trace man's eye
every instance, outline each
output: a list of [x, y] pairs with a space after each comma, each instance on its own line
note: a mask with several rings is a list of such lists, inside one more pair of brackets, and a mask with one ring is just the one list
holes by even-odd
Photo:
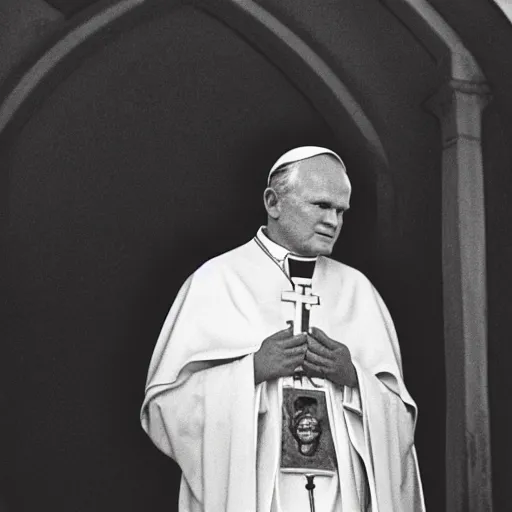
[[329, 209], [330, 207], [331, 206], [326, 203], [318, 202], [320, 203], [315, 203], [315, 205], [322, 209]]

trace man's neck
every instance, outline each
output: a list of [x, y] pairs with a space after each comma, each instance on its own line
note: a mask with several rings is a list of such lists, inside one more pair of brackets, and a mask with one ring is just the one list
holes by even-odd
[[267, 248], [271, 254], [279, 260], [283, 260], [288, 254], [302, 258], [315, 259], [319, 256], [304, 255], [297, 253], [292, 250], [288, 248], [280, 241], [279, 237], [273, 236], [272, 229], [269, 229], [269, 226], [262, 226], [260, 229], [261, 234], [263, 235], [260, 239], [264, 244]]
[[272, 232], [272, 230], [267, 226], [263, 226], [262, 229], [264, 235], [270, 240], [274, 243], [284, 248], [285, 249], [290, 250], [287, 248], [278, 241]]
[[272, 256], [278, 260], [283, 261], [286, 256], [290, 251], [285, 247], [284, 247], [270, 238], [269, 235], [268, 230], [266, 226], [262, 226], [258, 232], [257, 236]]
[[271, 225], [266, 225], [268, 226], [263, 226], [262, 230], [264, 234], [270, 241], [284, 249], [289, 253], [295, 254], [290, 248], [286, 246], [278, 235], [272, 227]]

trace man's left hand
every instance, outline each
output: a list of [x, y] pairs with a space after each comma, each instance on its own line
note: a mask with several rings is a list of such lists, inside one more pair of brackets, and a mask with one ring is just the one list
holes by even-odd
[[308, 347], [305, 356], [303, 367], [306, 374], [311, 377], [317, 377], [324, 378], [340, 386], [356, 387], [358, 382], [356, 372], [352, 362], [350, 351], [347, 346], [328, 337], [321, 329], [313, 327], [307, 337]]

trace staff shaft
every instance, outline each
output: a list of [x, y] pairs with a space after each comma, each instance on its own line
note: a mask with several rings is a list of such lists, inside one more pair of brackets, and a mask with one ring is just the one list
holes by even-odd
[[315, 486], [316, 487], [313, 481], [315, 475], [305, 475], [307, 480], [306, 488], [308, 491], [310, 507], [311, 512], [315, 512], [314, 490]]

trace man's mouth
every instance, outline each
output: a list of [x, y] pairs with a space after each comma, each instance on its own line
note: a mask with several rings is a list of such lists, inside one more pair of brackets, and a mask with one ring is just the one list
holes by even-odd
[[334, 237], [334, 235], [332, 235], [324, 233], [317, 232], [317, 234], [328, 239], [332, 240]]

